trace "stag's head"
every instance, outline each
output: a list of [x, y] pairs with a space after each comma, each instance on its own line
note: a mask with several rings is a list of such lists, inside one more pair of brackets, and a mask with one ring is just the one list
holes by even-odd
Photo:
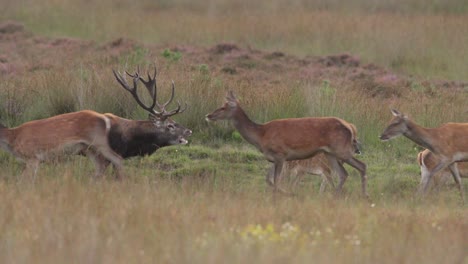
[[229, 91], [226, 96], [226, 100], [224, 104], [222, 106], [206, 116], [206, 120], [209, 121], [213, 121], [231, 119], [238, 108], [239, 107], [239, 103], [234, 94], [232, 91]]
[[384, 141], [389, 140], [396, 137], [401, 135], [408, 131], [408, 125], [407, 127], [408, 118], [407, 116], [394, 109], [391, 110], [393, 117], [390, 121], [388, 125], [380, 136], [379, 138]]
[[[132, 78], [133, 87], [130, 86], [120, 72], [113, 70], [114, 76], [121, 86], [130, 93], [138, 104], [149, 113], [149, 121], [151, 121], [152, 127], [159, 137], [165, 138], [169, 143], [170, 145], [183, 144], [187, 144], [188, 142], [186, 138], [192, 134], [192, 131], [174, 121], [171, 117], [179, 113], [184, 112], [187, 108], [187, 104], [182, 108], [179, 102], [175, 109], [169, 111], [165, 109], [173, 101], [175, 90], [175, 85], [172, 80], [172, 90], [170, 99], [162, 105], [157, 100], [157, 89], [156, 80], [157, 70], [155, 66], [153, 77], [148, 72], [148, 80], [145, 80], [141, 75], [140, 77], [139, 69], [133, 74], [126, 72], [127, 75]], [[148, 107], [139, 97], [137, 92], [138, 82], [142, 81], [152, 98], [152, 102]]]

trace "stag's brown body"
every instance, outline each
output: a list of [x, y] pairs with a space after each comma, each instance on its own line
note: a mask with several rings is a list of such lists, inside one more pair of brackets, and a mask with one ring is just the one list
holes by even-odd
[[452, 174], [458, 186], [462, 198], [464, 201], [464, 192], [457, 164], [459, 162], [468, 161], [468, 123], [447, 123], [439, 127], [433, 128], [427, 128], [420, 126], [403, 114], [398, 111], [393, 109], [392, 111], [393, 117], [379, 138], [382, 140], [389, 140], [398, 136], [403, 135], [417, 144], [431, 151], [436, 157], [438, 162], [432, 169], [422, 172], [421, 182], [419, 190], [422, 194], [427, 192], [428, 186], [431, 179], [434, 174], [448, 167]]
[[[345, 162], [357, 169], [361, 174], [362, 193], [368, 197], [366, 190], [367, 180], [365, 164], [353, 157], [355, 153], [356, 149], [354, 134], [353, 130], [346, 121], [334, 117], [312, 118], [294, 118], [274, 120], [264, 124], [258, 124], [250, 120], [239, 104], [233, 93], [229, 91], [224, 105], [206, 116], [207, 120], [212, 121], [225, 119], [232, 120], [235, 127], [244, 138], [250, 143], [257, 147], [264, 155], [268, 161], [274, 163], [272, 170], [267, 176], [267, 182], [275, 187], [275, 190], [279, 190], [278, 184], [280, 180], [283, 163], [286, 161], [310, 158], [316, 154], [321, 152], [325, 153], [331, 166], [340, 175], [340, 182], [338, 186], [338, 191], [341, 191], [343, 185], [348, 175], [341, 162]], [[270, 175], [274, 175], [273, 179]]]
[[0, 141], [3, 148], [19, 159], [25, 161], [27, 165], [27, 169], [33, 170], [34, 174], [40, 162], [56, 158], [65, 154], [75, 154], [84, 152], [92, 158], [99, 155], [112, 163], [117, 170], [117, 176], [121, 177], [121, 157], [112, 150], [109, 145], [107, 136], [110, 129], [110, 120], [104, 115], [88, 110], [64, 114], [44, 119], [27, 122], [15, 128], [4, 128], [0, 129]]

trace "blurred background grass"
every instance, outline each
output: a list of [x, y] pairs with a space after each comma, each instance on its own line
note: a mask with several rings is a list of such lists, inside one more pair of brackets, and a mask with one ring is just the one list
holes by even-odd
[[39, 2], [30, 0], [14, 1], [1, 0], [0, 18], [21, 21], [28, 28], [41, 35], [74, 37], [102, 41], [107, 41], [123, 36], [146, 43], [180, 43], [209, 46], [221, 41], [232, 42], [261, 49], [281, 51], [298, 55], [318, 55], [340, 53], [344, 51], [357, 55], [366, 61], [389, 67], [397, 71], [434, 78], [441, 78], [463, 80], [468, 80], [468, 67], [464, 58], [468, 57], [467, 2], [462, 0], [434, 1], [414, 0], [408, 1], [400, 0], [384, 1], [362, 0], [344, 1], [302, 0], [290, 1], [276, 0], [268, 1], [226, 0], [214, 1], [210, 0], [190, 1], [183, 0], [165, 1], [96, 0], [80, 1], [66, 0], [62, 1], [48, 0]]

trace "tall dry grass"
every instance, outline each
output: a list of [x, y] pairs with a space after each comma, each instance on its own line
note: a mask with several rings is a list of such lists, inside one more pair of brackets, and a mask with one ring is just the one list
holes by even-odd
[[28, 183], [0, 182], [0, 232], [0, 261], [4, 263], [135, 263], [235, 263], [244, 262], [267, 263], [337, 263], [396, 263], [463, 263], [466, 259], [465, 246], [468, 229], [466, 211], [441, 205], [440, 201], [435, 200], [435, 205], [428, 204], [415, 207], [404, 202], [383, 207], [357, 201], [338, 201], [328, 198], [316, 199], [292, 197], [275, 197], [268, 193], [247, 191], [208, 191], [190, 181], [177, 184], [160, 178], [148, 177], [134, 178], [127, 182], [92, 182], [77, 179], [66, 170], [58, 175], [42, 178], [33, 186]]

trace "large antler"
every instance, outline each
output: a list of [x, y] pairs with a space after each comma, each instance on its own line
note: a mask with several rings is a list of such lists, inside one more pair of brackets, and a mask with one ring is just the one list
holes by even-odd
[[[172, 80], [172, 91], [170, 99], [165, 103], [161, 105], [157, 101], [157, 89], [156, 80], [157, 70], [155, 66], [153, 77], [148, 72], [148, 80], [146, 80], [140, 76], [139, 67], [137, 67], [137, 71], [133, 74], [131, 74], [126, 71], [124, 72], [133, 79], [133, 87], [130, 87], [125, 78], [117, 71], [113, 70], [113, 73], [116, 79], [121, 85], [124, 89], [131, 93], [131, 94], [139, 105], [146, 111], [162, 120], [163, 120], [178, 113], [184, 112], [187, 108], [187, 103], [185, 106], [182, 110], [179, 101], [177, 108], [169, 112], [165, 109], [167, 105], [171, 103], [174, 97], [175, 89], [175, 85]], [[150, 106], [146, 106], [140, 99], [138, 95], [137, 90], [138, 81], [142, 82], [152, 97], [152, 102]], [[157, 105], [160, 111], [157, 111], [153, 108]]]

